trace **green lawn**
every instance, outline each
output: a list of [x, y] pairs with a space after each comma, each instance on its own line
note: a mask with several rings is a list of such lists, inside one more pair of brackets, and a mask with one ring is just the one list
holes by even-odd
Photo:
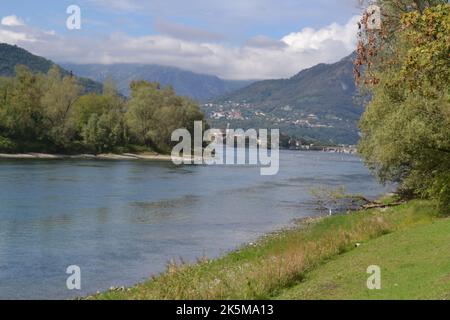
[[[450, 291], [450, 220], [440, 216], [432, 202], [415, 200], [405, 204], [387, 209], [375, 209], [305, 221], [296, 227], [269, 235], [261, 239], [255, 244], [244, 247], [215, 260], [202, 259], [193, 265], [171, 263], [166, 272], [132, 288], [110, 291], [88, 298], [93, 299], [278, 299], [361, 299], [447, 298]], [[368, 265], [379, 265], [382, 272], [382, 291], [370, 291], [366, 290], [366, 281], [369, 276], [366, 272]]]
[[[450, 299], [450, 219], [445, 219], [433, 223], [429, 225], [417, 227], [407, 230], [395, 232], [370, 241], [356, 249], [342, 255], [308, 273], [302, 283], [283, 291], [277, 298], [282, 299]], [[371, 290], [367, 289], [366, 281], [369, 276], [366, 272], [369, 265], [378, 265], [381, 269], [381, 290]]]

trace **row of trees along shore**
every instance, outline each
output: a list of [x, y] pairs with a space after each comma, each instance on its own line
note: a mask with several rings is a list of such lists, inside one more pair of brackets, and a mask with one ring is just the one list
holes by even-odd
[[362, 135], [359, 150], [368, 165], [382, 181], [398, 183], [400, 190], [404, 195], [417, 196], [437, 199], [443, 213], [450, 214], [450, 7], [448, 1], [440, 0], [379, 0], [374, 3], [381, 8], [382, 22], [381, 29], [375, 30], [368, 27], [370, 15], [366, 15], [362, 18], [355, 64], [355, 75], [361, 87], [362, 96], [366, 98], [366, 109], [360, 124]]
[[127, 99], [118, 93], [112, 81], [106, 81], [102, 94], [89, 93], [85, 94], [76, 77], [71, 75], [62, 76], [60, 68], [55, 65], [45, 74], [35, 74], [24, 66], [17, 65], [15, 78], [0, 78], [0, 152], [96, 153], [113, 152], [142, 151], [151, 150], [166, 153], [171, 149], [171, 132], [179, 127], [193, 130], [194, 120], [203, 120], [204, 116], [196, 103], [188, 98], [177, 96], [171, 87], [161, 88], [159, 84], [142, 81], [131, 82], [131, 95]]

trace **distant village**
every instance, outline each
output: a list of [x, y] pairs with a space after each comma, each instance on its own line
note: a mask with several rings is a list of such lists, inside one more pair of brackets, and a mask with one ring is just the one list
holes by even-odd
[[[245, 102], [237, 102], [228, 101], [221, 103], [205, 103], [202, 107], [209, 119], [220, 121], [227, 124], [222, 130], [222, 135], [225, 136], [227, 131], [230, 127], [230, 122], [237, 121], [243, 121], [247, 120], [252, 121], [260, 119], [274, 124], [293, 125], [305, 128], [333, 128], [333, 125], [321, 121], [319, 117], [313, 113], [306, 114], [295, 112], [291, 106], [286, 106], [277, 109], [285, 115], [281, 116], [272, 114], [268, 114], [258, 109], [253, 105]], [[284, 149], [310, 151], [321, 151], [331, 153], [352, 154], [356, 154], [357, 150], [356, 146], [350, 145], [334, 145], [332, 146], [309, 142], [302, 139], [291, 137], [282, 137], [282, 141], [280, 147]], [[338, 121], [345, 121], [336, 117], [331, 120]]]
[[[276, 112], [267, 113], [257, 109], [254, 105], [244, 102], [239, 102], [227, 101], [223, 103], [207, 103], [202, 106], [210, 119], [217, 120], [228, 120], [232, 121], [241, 120], [254, 120], [261, 119], [275, 124], [280, 124], [297, 126], [305, 128], [333, 128], [334, 126], [326, 121], [320, 119], [319, 116], [313, 113], [303, 113], [294, 111], [292, 107], [289, 105], [277, 108]], [[327, 120], [338, 121], [343, 121], [345, 120], [336, 117]]]

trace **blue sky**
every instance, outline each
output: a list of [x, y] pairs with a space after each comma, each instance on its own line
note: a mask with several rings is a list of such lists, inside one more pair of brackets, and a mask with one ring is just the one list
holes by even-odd
[[[286, 77], [318, 62], [334, 62], [352, 51], [350, 32], [354, 32], [355, 17], [361, 13], [354, 0], [231, 0], [224, 1], [210, 0], [64, 0], [53, 0], [41, 1], [23, 0], [7, 1], [1, 0], [0, 5], [0, 19], [4, 20], [0, 27], [0, 42], [14, 43], [36, 53], [61, 62], [90, 63], [153, 63], [177, 66], [194, 71], [218, 75], [225, 78], [267, 78]], [[82, 30], [70, 30], [66, 29], [67, 7], [74, 4], [81, 8]]]

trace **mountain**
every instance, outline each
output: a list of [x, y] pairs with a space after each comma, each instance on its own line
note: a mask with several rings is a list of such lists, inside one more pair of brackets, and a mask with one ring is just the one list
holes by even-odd
[[[45, 58], [34, 55], [22, 48], [8, 44], [0, 43], [0, 76], [11, 77], [15, 75], [15, 67], [19, 64], [24, 65], [34, 72], [47, 73], [48, 71], [55, 63]], [[84, 87], [86, 92], [101, 92], [103, 88], [103, 85], [90, 79], [78, 77], [79, 81]], [[61, 68], [62, 75], [68, 75], [71, 73], [63, 68]]]
[[203, 106], [204, 111], [206, 112], [214, 126], [225, 127], [229, 122], [232, 127], [247, 129], [252, 128], [280, 128], [281, 132], [288, 135], [317, 140], [328, 143], [347, 144], [355, 144], [359, 138], [357, 124], [364, 109], [356, 103], [354, 97], [356, 92], [356, 88], [353, 76], [353, 62], [354, 56], [353, 54], [334, 64], [320, 64], [305, 70], [288, 79], [259, 81], [230, 94], [211, 101]]
[[115, 82], [119, 91], [125, 95], [129, 95], [129, 85], [132, 80], [143, 80], [155, 82], [159, 82], [162, 86], [167, 86], [171, 85], [175, 90], [177, 94], [190, 97], [198, 101], [206, 101], [212, 98], [218, 97], [244, 87], [252, 82], [250, 81], [233, 81], [223, 80], [215, 76], [200, 74], [172, 67], [157, 65], [133, 64], [114, 64], [110, 65], [92, 64], [83, 65], [73, 64], [62, 64], [65, 68], [72, 71], [77, 74], [103, 82], [110, 76]]

